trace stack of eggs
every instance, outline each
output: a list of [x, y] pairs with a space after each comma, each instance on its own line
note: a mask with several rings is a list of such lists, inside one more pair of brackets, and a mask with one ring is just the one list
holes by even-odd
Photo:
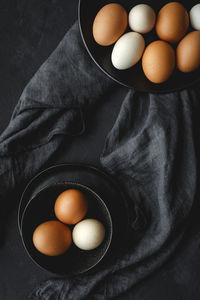
[[[34, 230], [33, 237], [33, 243], [36, 249], [40, 252], [46, 255], [51, 256], [57, 256], [62, 254], [66, 252], [70, 247], [73, 241], [76, 246], [82, 250], [92, 250], [96, 248], [103, 242], [105, 235], [105, 229], [102, 223], [95, 219], [82, 219], [86, 216], [88, 209], [88, 204], [87, 200], [85, 196], [81, 191], [73, 189], [68, 189], [59, 195], [55, 202], [54, 209], [55, 214], [58, 220], [47, 221], [41, 224]], [[72, 226], [72, 234], [69, 225]]]
[[[109, 4], [100, 9], [95, 18], [93, 24], [93, 36], [96, 42], [102, 46], [108, 46], [115, 43], [112, 51], [111, 60], [114, 67], [119, 70], [124, 70], [133, 67], [142, 57], [142, 67], [145, 75], [152, 83], [161, 83], [167, 80], [173, 72], [176, 65], [180, 72], [192, 72], [200, 66], [200, 4], [195, 5], [190, 11], [190, 17], [182, 4], [178, 2], [170, 2], [161, 8], [156, 18], [155, 12], [149, 5], [141, 4], [134, 6], [130, 11], [128, 15], [125, 9], [120, 4], [114, 3]], [[152, 41], [145, 49], [145, 41], [143, 34], [149, 33], [154, 27], [159, 40]], [[189, 26], [189, 17], [192, 27], [196, 30], [187, 34]], [[128, 23], [131, 31], [125, 33]]]

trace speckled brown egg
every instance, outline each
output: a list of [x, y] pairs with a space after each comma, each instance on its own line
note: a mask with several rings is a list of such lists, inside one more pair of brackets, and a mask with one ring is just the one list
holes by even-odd
[[54, 209], [56, 217], [62, 222], [68, 224], [75, 224], [84, 218], [86, 214], [88, 209], [88, 205], [87, 200], [83, 193], [81, 191], [74, 189], [68, 189], [59, 195], [55, 203]]
[[183, 37], [187, 32], [189, 25], [189, 16], [186, 10], [182, 4], [178, 2], [171, 2], [162, 7], [157, 16], [156, 29], [157, 34], [160, 39], [173, 43], [176, 43], [183, 38]]
[[103, 46], [107, 46], [112, 44], [116, 42], [119, 38], [125, 31], [128, 23], [128, 18], [126, 10], [119, 4], [115, 3], [111, 3], [111, 4], [106, 5], [102, 8], [100, 10], [97, 14], [93, 23], [93, 36], [96, 42], [101, 45]]
[[69, 228], [65, 225], [58, 221], [48, 221], [39, 225], [35, 230], [33, 234], [33, 243], [36, 249], [40, 252], [48, 256], [57, 256], [62, 254], [66, 251], [68, 250], [71, 245], [72, 241], [71, 232]]
[[180, 42], [177, 47], [176, 52], [176, 60], [178, 69], [183, 72], [189, 72], [193, 71], [199, 67], [200, 67], [200, 31], [193, 31], [186, 35]]
[[175, 65], [175, 54], [174, 50], [171, 45], [170, 46], [167, 42], [158, 40], [159, 41], [155, 41], [148, 45], [144, 52], [142, 59], [142, 67], [145, 75], [151, 82], [156, 83], [161, 83], [167, 80], [171, 75], [174, 69]]

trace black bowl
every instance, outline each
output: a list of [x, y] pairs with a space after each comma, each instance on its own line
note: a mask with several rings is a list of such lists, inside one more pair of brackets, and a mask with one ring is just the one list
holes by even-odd
[[[158, 93], [165, 92], [170, 92], [186, 88], [200, 81], [200, 69], [190, 73], [183, 73], [175, 69], [175, 70], [169, 80], [161, 84], [153, 84], [146, 78], [142, 70], [141, 61], [131, 68], [127, 70], [118, 70], [111, 64], [111, 56], [113, 45], [106, 47], [98, 45], [94, 40], [92, 32], [93, 21], [97, 13], [104, 5], [115, 2], [115, 3], [119, 3], [129, 12], [132, 7], [141, 3], [149, 4], [154, 9], [156, 13], [160, 10], [160, 8], [170, 1], [158, 0], [154, 1], [150, 0], [141, 1], [135, 0], [117, 0], [113, 1], [109, 0], [79, 0], [79, 11], [78, 9], [80, 31], [85, 45], [90, 55], [99, 68], [112, 79], [125, 86], [141, 91]], [[153, 41], [158, 39], [154, 30], [151, 32], [144, 35], [146, 45]], [[200, 1], [196, 0], [184, 1], [180, 0], [187, 10], [189, 11], [193, 5], [197, 4]], [[131, 30], [128, 27], [127, 32]], [[173, 48], [177, 48], [175, 44]]]
[[[81, 184], [68, 182], [53, 184], [43, 189], [32, 198], [28, 203], [23, 214], [21, 232], [24, 245], [29, 255], [33, 260], [37, 264], [44, 269], [51, 272], [61, 275], [75, 275], [83, 273], [90, 270], [99, 263], [108, 251], [112, 238], [112, 232], [113, 232], [111, 216], [107, 207], [102, 199], [91, 189]], [[94, 250], [86, 251], [81, 250], [73, 244], [65, 254], [59, 256], [51, 257], [42, 254], [34, 247], [32, 239], [33, 233], [36, 227], [43, 222], [56, 219], [54, 212], [54, 207], [55, 201], [58, 195], [69, 188], [77, 189], [83, 192], [87, 198], [88, 202], [88, 211], [85, 218], [93, 218], [97, 219], [103, 223], [105, 227], [106, 233], [104, 240], [100, 246]], [[70, 226], [72, 230], [74, 226]]]

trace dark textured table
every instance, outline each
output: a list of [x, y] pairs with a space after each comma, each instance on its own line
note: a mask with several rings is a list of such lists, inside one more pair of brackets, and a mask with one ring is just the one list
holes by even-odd
[[[23, 89], [42, 63], [55, 48], [65, 33], [77, 17], [77, 10], [78, 0], [1, 0], [0, 5], [0, 88], [1, 92], [0, 127], [1, 133], [7, 125], [13, 109]], [[200, 245], [187, 242], [187, 237], [184, 241], [179, 247], [179, 256], [175, 254], [164, 266], [149, 278], [142, 282], [119, 299], [142, 300], [200, 300]], [[30, 292], [40, 281], [51, 277], [52, 275], [38, 268], [28, 257], [21, 242], [17, 225], [17, 211], [16, 207], [11, 211], [7, 221], [6, 239], [0, 249], [0, 300], [27, 300]], [[99, 154], [101, 153], [106, 135], [112, 126], [118, 113], [122, 100], [128, 89], [121, 87], [108, 96], [107, 101], [97, 107], [96, 111], [88, 121], [86, 133], [82, 136], [74, 138], [73, 143], [64, 145], [62, 150], [56, 155], [51, 163], [66, 162], [79, 162], [88, 163], [99, 166]], [[194, 225], [198, 234], [200, 225], [198, 221], [194, 220]], [[172, 276], [176, 270], [176, 277]], [[177, 278], [177, 272], [181, 273]], [[195, 240], [195, 230], [193, 234]], [[184, 265], [184, 270], [180, 267]]]

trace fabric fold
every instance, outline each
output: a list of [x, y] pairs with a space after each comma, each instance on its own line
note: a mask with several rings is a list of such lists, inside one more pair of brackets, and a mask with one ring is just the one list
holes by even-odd
[[[8, 153], [12, 147], [12, 153], [18, 150], [15, 148], [30, 149], [33, 143], [33, 148], [47, 142], [56, 134], [64, 134], [75, 135], [83, 133], [84, 129], [84, 114], [86, 110], [91, 110], [93, 105], [100, 99], [101, 95], [110, 89], [112, 85], [111, 81], [103, 75], [87, 56], [86, 51], [82, 42], [78, 27], [77, 21], [66, 34], [56, 49], [39, 69], [25, 88], [13, 113], [9, 125], [0, 137], [0, 156]], [[31, 136], [32, 133], [32, 139], [36, 138], [36, 141], [28, 140], [24, 146], [24, 136]], [[16, 142], [13, 146], [14, 139]], [[44, 132], [48, 130], [48, 134]]]
[[[135, 218], [131, 220], [129, 243], [124, 253], [112, 264], [108, 265], [105, 269], [90, 275], [85, 275], [75, 278], [58, 279], [45, 281], [31, 294], [31, 299], [49, 300], [53, 295], [62, 299], [112, 299], [116, 297], [123, 300], [123, 294], [140, 281], [162, 266], [170, 257], [182, 239], [190, 221], [190, 217], [196, 196], [197, 186], [197, 162], [193, 131], [193, 122], [196, 121], [192, 112], [199, 109], [199, 100], [200, 93], [198, 88], [187, 91], [158, 95], [134, 92], [130, 90], [124, 100], [117, 119], [105, 142], [105, 146], [101, 156], [101, 163], [104, 169], [118, 179], [126, 194], [130, 209], [134, 209], [137, 214], [137, 228], [135, 228]], [[139, 218], [145, 217], [146, 222], [145, 228]], [[135, 233], [140, 237], [137, 242], [134, 237]], [[142, 212], [142, 217], [137, 213]]]

